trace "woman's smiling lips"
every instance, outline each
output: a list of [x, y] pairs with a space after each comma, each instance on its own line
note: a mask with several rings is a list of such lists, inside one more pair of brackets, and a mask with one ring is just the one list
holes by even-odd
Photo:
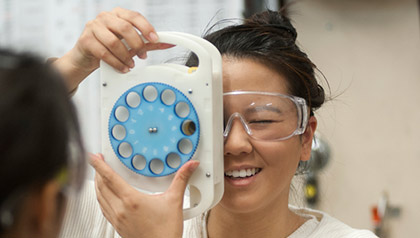
[[225, 171], [225, 173], [224, 173], [226, 181], [235, 186], [244, 186], [248, 185], [253, 181], [254, 181], [257, 174], [261, 172], [261, 168], [253, 167], [249, 167], [247, 168], [237, 169], [233, 169]]

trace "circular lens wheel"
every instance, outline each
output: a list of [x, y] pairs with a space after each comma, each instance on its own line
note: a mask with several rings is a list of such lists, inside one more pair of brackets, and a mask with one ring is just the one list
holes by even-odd
[[127, 90], [115, 103], [111, 111], [109, 119], [109, 136], [112, 148], [120, 161], [126, 166], [133, 171], [140, 174], [151, 177], [166, 176], [175, 172], [185, 163], [192, 158], [199, 142], [199, 134], [200, 130], [198, 117], [194, 107], [187, 97], [177, 89], [169, 85], [155, 82], [157, 83], [145, 83], [137, 85]]

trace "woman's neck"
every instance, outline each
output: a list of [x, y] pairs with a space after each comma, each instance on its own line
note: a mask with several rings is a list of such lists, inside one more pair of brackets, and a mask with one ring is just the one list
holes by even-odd
[[207, 224], [207, 231], [209, 238], [230, 237], [234, 238], [259, 237], [268, 237], [266, 238], [275, 237], [286, 237], [293, 233], [296, 229], [302, 225], [306, 220], [288, 209], [288, 204], [281, 206], [266, 207], [249, 213], [236, 213], [226, 210], [219, 204], [210, 211]]

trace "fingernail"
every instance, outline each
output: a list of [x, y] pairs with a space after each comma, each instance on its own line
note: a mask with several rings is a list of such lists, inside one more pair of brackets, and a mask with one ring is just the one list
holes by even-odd
[[160, 49], [164, 49], [173, 47], [176, 45], [165, 43], [160, 43], [159, 46]]
[[147, 52], [143, 52], [138, 55], [140, 57], [138, 58], [145, 59], [147, 58]]
[[149, 38], [152, 43], [154, 43], [158, 42], [158, 37], [156, 33], [154, 32], [150, 32], [149, 34]]
[[124, 69], [120, 72], [125, 73], [126, 73], [130, 71], [128, 67], [124, 67], [126, 68], [122, 68]]
[[194, 164], [190, 165], [189, 170], [192, 172], [194, 172], [199, 165], [200, 164], [199, 161], [193, 161], [192, 163]]
[[135, 56], [137, 54], [135, 50], [134, 49], [130, 49], [129, 52], [131, 58]]
[[98, 159], [104, 160], [103, 154], [99, 153], [97, 153], [96, 156], [100, 158]]
[[129, 66], [130, 68], [134, 68], [135, 64], [133, 60], [130, 60], [129, 62]]

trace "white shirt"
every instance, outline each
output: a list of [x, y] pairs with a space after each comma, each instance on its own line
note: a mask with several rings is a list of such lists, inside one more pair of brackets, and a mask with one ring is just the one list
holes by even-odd
[[[78, 195], [70, 198], [69, 199], [60, 236], [62, 238], [121, 238], [112, 226], [103, 215], [96, 198], [96, 195], [93, 181], [87, 181]], [[289, 205], [289, 208], [297, 214], [308, 220], [287, 238], [327, 238], [331, 237], [350, 238], [371, 238], [378, 237], [368, 230], [360, 230], [352, 228], [327, 214], [319, 211], [305, 208], [297, 208]], [[203, 215], [193, 219], [185, 221], [184, 226], [184, 238], [207, 238], [206, 221], [207, 212]]]
[[[338, 220], [323, 212], [306, 208], [299, 208], [289, 205], [289, 209], [308, 220], [291, 234], [287, 238], [334, 238], [338, 237], [343, 238], [373, 238], [378, 237], [371, 232], [372, 231], [364, 230], [354, 229]], [[206, 222], [208, 213], [206, 213], [199, 217], [185, 222], [185, 228], [183, 238], [208, 238], [206, 230], [207, 226]]]

